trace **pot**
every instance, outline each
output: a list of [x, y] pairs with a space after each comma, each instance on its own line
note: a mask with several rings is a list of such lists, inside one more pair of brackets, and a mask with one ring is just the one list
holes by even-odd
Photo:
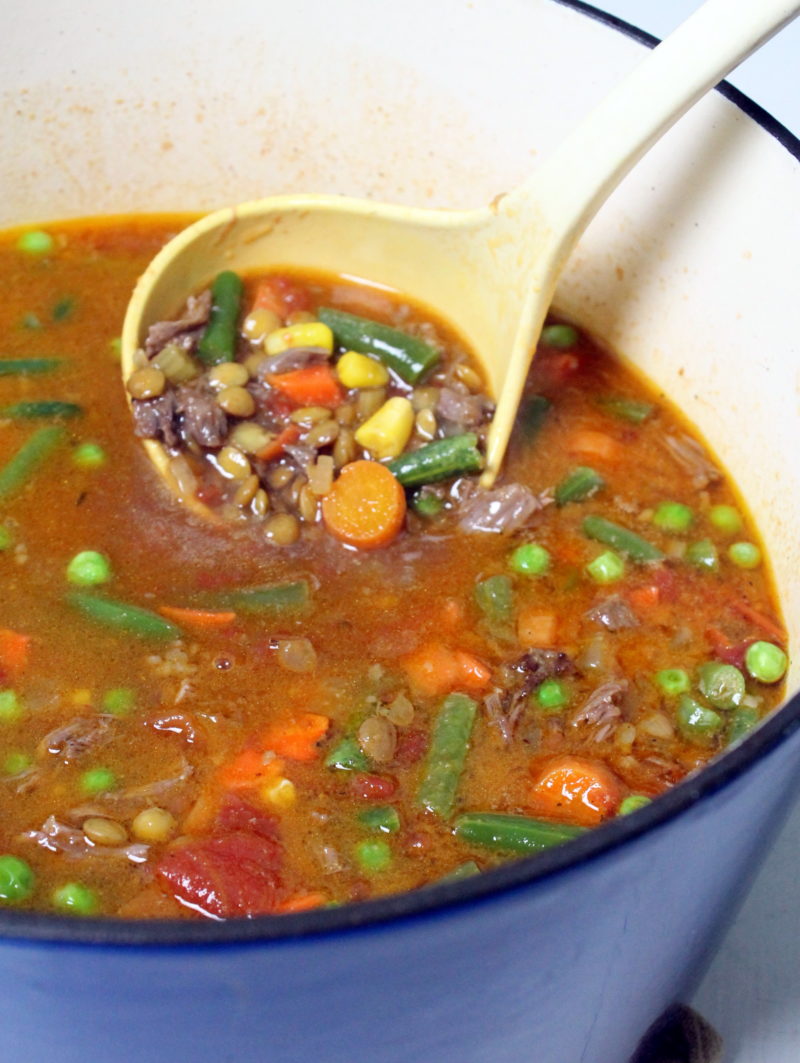
[[[32, 1063], [80, 1061], [103, 1050], [117, 1061], [167, 1059], [340, 1063], [377, 1058], [383, 1063], [624, 1063], [656, 1016], [693, 990], [793, 801], [800, 764], [800, 697], [796, 696], [738, 746], [653, 804], [561, 848], [464, 881], [351, 907], [229, 923], [163, 924], [88, 922], [17, 912], [0, 912], [0, 1049], [23, 1051]], [[582, 4], [547, 0], [410, 0], [386, 7], [365, 1], [272, 3], [144, 0], [111, 8], [100, 0], [55, 7], [47, 0], [29, 0], [5, 29], [0, 67], [3, 195], [0, 220], [8, 224], [95, 213], [197, 209], [289, 191], [337, 192], [425, 205], [473, 207], [516, 184], [590, 104], [641, 58], [646, 42]], [[784, 459], [799, 450], [795, 292], [787, 281], [800, 273], [800, 144], [738, 93], [725, 87], [700, 103], [626, 180], [585, 235], [557, 292], [557, 307], [612, 345], [677, 402], [731, 471], [759, 522], [781, 594], [795, 658], [800, 637], [800, 467]], [[800, 662], [789, 673], [789, 691], [799, 688]]]

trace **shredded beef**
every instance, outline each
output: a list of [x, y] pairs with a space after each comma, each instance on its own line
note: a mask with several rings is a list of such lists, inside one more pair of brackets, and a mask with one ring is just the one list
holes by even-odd
[[157, 398], [146, 400], [133, 400], [132, 408], [135, 435], [141, 438], [161, 440], [168, 448], [176, 448], [180, 442], [176, 409], [175, 393], [169, 389]]
[[685, 434], [675, 435], [663, 435], [663, 442], [671, 454], [690, 476], [693, 486], [699, 490], [718, 482], [723, 478], [719, 470], [710, 460], [701, 444]]
[[459, 391], [452, 387], [442, 387], [435, 408], [437, 414], [456, 428], [462, 430], [479, 426], [486, 419], [488, 402], [484, 396]]
[[628, 689], [628, 683], [624, 680], [611, 680], [597, 687], [572, 718], [571, 723], [575, 726], [586, 725], [596, 728], [593, 737], [595, 741], [602, 741], [609, 735], [615, 723], [622, 715], [621, 703]]
[[176, 410], [182, 417], [182, 435], [187, 442], [194, 442], [204, 447], [213, 448], [221, 447], [225, 443], [228, 432], [227, 416], [213, 395], [199, 389], [183, 385], [176, 391]]
[[628, 604], [616, 594], [604, 600], [586, 612], [585, 616], [589, 619], [611, 631], [616, 631], [639, 626], [639, 621], [635, 614]]
[[574, 674], [576, 670], [575, 664], [567, 654], [561, 651], [533, 648], [514, 663], [504, 667], [502, 671], [503, 686], [489, 693], [484, 700], [484, 709], [489, 722], [498, 728], [505, 742], [511, 741], [529, 697], [546, 679]]
[[487, 490], [478, 490], [468, 495], [462, 504], [459, 525], [464, 531], [509, 534], [523, 527], [532, 516], [546, 506], [552, 499], [545, 495], [537, 495], [522, 484], [512, 483]]
[[88, 717], [77, 717], [44, 736], [37, 748], [37, 753], [41, 756], [47, 754], [60, 757], [64, 763], [68, 763], [84, 754], [104, 737], [110, 725], [111, 717], [103, 715]]
[[177, 342], [188, 349], [194, 349], [209, 318], [211, 307], [211, 293], [210, 288], [197, 296], [188, 297], [185, 314], [178, 320], [158, 322], [149, 328], [145, 344], [145, 352], [149, 358], [153, 358], [169, 342]]

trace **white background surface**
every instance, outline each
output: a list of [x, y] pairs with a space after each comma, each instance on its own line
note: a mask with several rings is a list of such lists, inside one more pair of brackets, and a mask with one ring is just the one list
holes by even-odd
[[[726, 1044], [725, 1063], [800, 1063], [800, 808], [796, 808], [693, 1003], [722, 1033]], [[800, 137], [800, 18], [748, 60], [727, 79]], [[659, 37], [664, 37], [699, 5], [699, 0], [592, 0], [599, 7]], [[758, 4], [759, 0], [740, 0], [744, 3]]]

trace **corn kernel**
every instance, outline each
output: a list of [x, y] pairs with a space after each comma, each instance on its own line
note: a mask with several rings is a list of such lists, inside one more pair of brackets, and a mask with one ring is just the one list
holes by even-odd
[[334, 343], [333, 334], [330, 328], [323, 322], [304, 322], [278, 329], [268, 334], [265, 341], [265, 348], [268, 355], [274, 355], [289, 349], [299, 347], [318, 347], [332, 353]]
[[386, 401], [375, 413], [356, 430], [355, 437], [358, 444], [370, 452], [378, 459], [393, 458], [402, 453], [410, 438], [414, 425], [414, 412], [411, 402], [404, 397], [396, 396]]
[[344, 353], [338, 362], [336, 368], [340, 381], [345, 387], [350, 388], [381, 387], [389, 382], [389, 372], [381, 363], [366, 355], [351, 350]]
[[92, 703], [92, 691], [86, 688], [79, 688], [72, 691], [69, 696], [69, 699], [72, 704], [78, 706], [86, 706]]
[[278, 777], [261, 786], [260, 793], [263, 800], [274, 807], [283, 810], [287, 810], [295, 804], [296, 798], [296, 789], [292, 781], [284, 777]]

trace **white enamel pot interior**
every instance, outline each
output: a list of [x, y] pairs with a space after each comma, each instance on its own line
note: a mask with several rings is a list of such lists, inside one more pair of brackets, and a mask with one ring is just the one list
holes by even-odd
[[[429, 206], [475, 207], [519, 182], [577, 118], [644, 54], [640, 41], [559, 0], [412, 0], [390, 5], [368, 0], [229, 1], [225, 6], [205, 0], [110, 5], [102, 0], [31, 0], [15, 9], [0, 42], [0, 224], [132, 211], [204, 210], [286, 191], [340, 193]], [[792, 737], [800, 710], [797, 699], [704, 779], [684, 785], [633, 821], [576, 843], [574, 850], [421, 899], [286, 919], [278, 932], [256, 919], [242, 928], [204, 926], [172, 931], [27, 917], [0, 923], [0, 965], [19, 987], [0, 1014], [0, 1047], [14, 1048], [25, 1009], [44, 1007], [73, 1031], [63, 1042], [44, 1025], [27, 1058], [84, 1059], [93, 1031], [75, 1017], [82, 991], [105, 994], [130, 1042], [118, 1059], [153, 1050], [149, 1035], [168, 1038], [172, 1058], [219, 1059], [224, 1020], [201, 988], [215, 985], [238, 1017], [224, 1044], [238, 1060], [264, 1059], [254, 1039], [269, 1014], [275, 1060], [346, 1060], [354, 1022], [340, 987], [359, 984], [372, 956], [400, 964], [393, 949], [418, 950], [416, 980], [397, 974], [404, 1007], [421, 1008], [413, 988], [440, 956], [459, 964], [458, 941], [502, 951], [459, 968], [456, 979], [462, 1006], [434, 990], [402, 1038], [394, 1030], [379, 1057], [383, 1063], [411, 1061], [613, 1063], [627, 1058], [646, 1024], [696, 977], [789, 801], [800, 753]], [[800, 168], [797, 143], [743, 101], [714, 92], [680, 123], [622, 185], [583, 238], [557, 293], [558, 309], [608, 342], [684, 410], [737, 481], [771, 554], [793, 650], [790, 691], [800, 686], [800, 489], [796, 278], [800, 275]], [[607, 985], [578, 972], [583, 955], [602, 956], [630, 911], [631, 923], [657, 868], [670, 864], [663, 840], [667, 831], [685, 874], [665, 887], [670, 900], [659, 929], [639, 935], [639, 965], [609, 956]], [[286, 1005], [275, 1015], [243, 984], [246, 970], [282, 1000], [273, 972], [280, 956], [283, 982], [301, 996], [313, 979], [334, 1030], [328, 1035]], [[490, 1037], [472, 1029], [470, 980], [484, 982], [504, 1028]], [[161, 1012], [147, 990], [194, 994], [194, 1033]], [[549, 930], [527, 958], [501, 950], [502, 933], [519, 936], [516, 920]], [[759, 841], [740, 839], [725, 815], [751, 816]], [[590, 1005], [574, 1012], [564, 1002], [580, 978]], [[552, 953], [555, 937], [572, 957], [569, 982]], [[682, 848], [710, 854], [694, 880]], [[615, 909], [610, 884], [622, 895], [638, 873], [641, 886]], [[501, 967], [531, 983], [509, 993]], [[451, 1037], [437, 1040], [433, 1019], [445, 1021]], [[636, 995], [626, 989], [635, 970], [642, 974]], [[533, 986], [550, 1005], [534, 1008]], [[583, 918], [580, 898], [595, 906]]]

